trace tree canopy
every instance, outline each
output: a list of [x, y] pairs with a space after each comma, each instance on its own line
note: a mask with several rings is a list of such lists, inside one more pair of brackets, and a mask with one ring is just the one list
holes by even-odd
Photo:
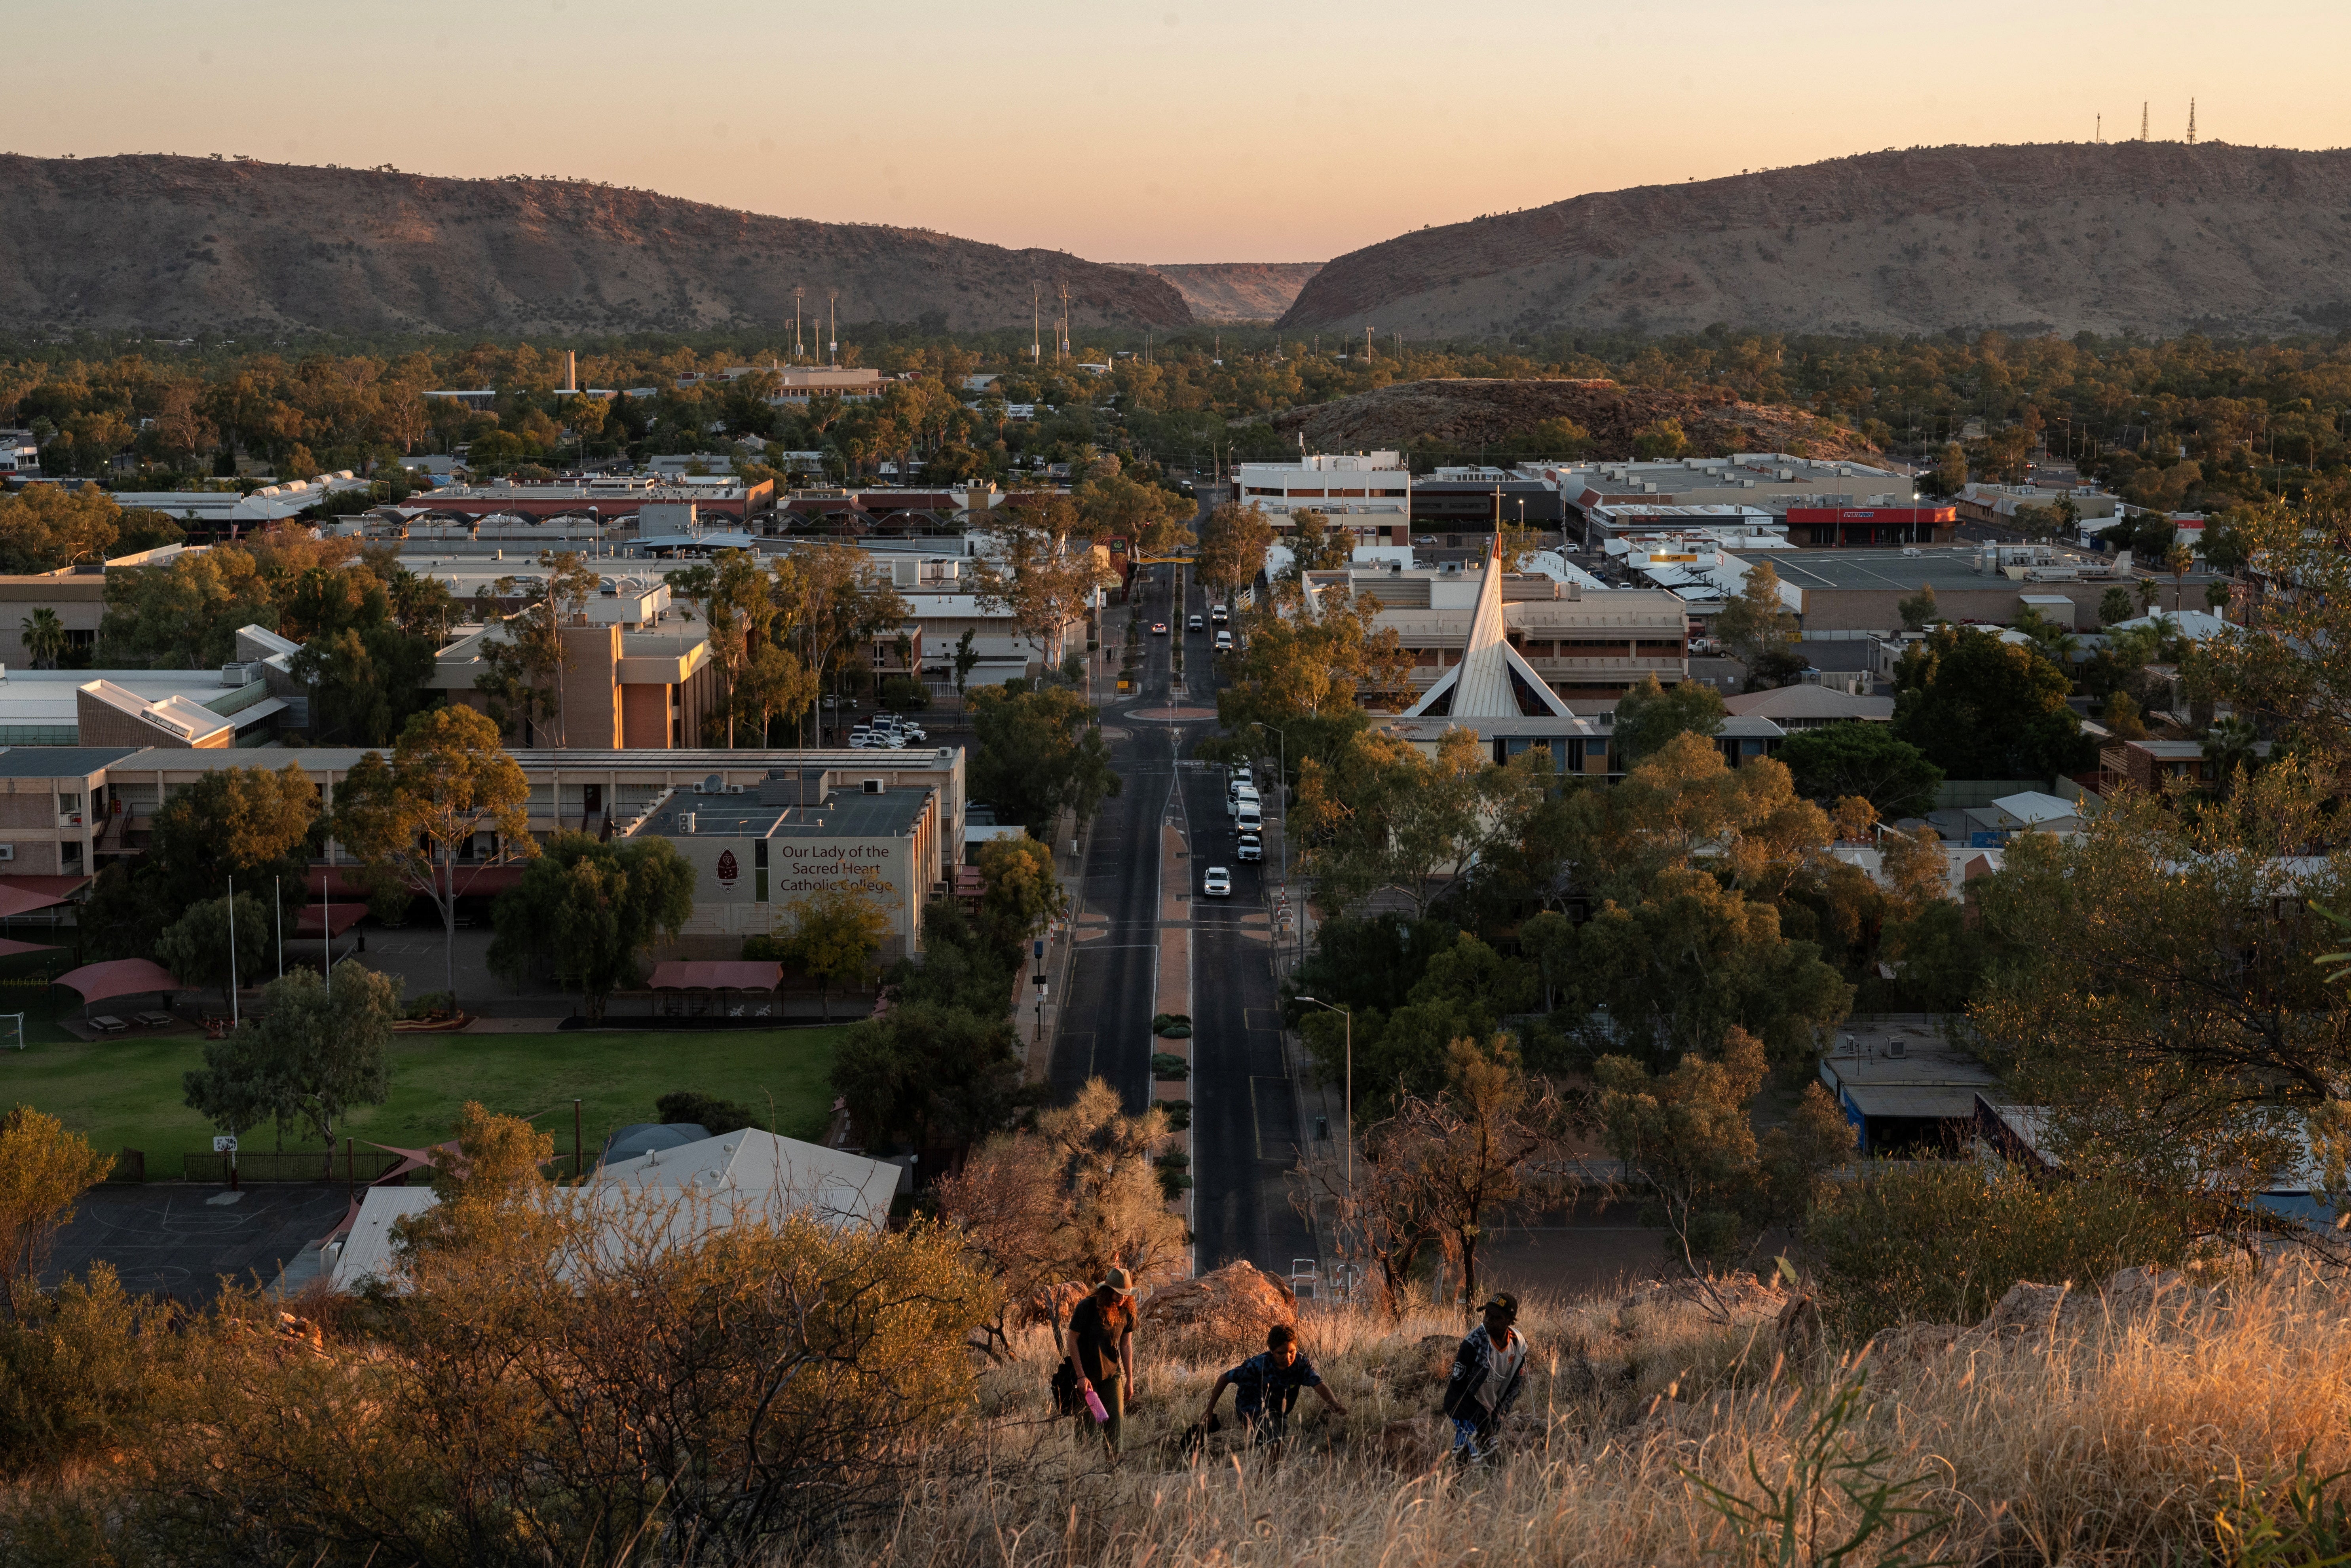
[[2093, 750], [2081, 735], [2079, 716], [2066, 705], [2072, 682], [2032, 646], [2003, 641], [1993, 632], [1946, 624], [1905, 653], [1896, 667], [1897, 697], [1893, 732], [1953, 779], [2046, 779], [2089, 766]]

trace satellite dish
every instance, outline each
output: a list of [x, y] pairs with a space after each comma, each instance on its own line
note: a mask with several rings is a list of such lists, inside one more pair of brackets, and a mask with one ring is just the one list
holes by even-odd
[[723, 775], [713, 773], [706, 779], [705, 786], [705, 792], [714, 793], [722, 792], [724, 786]]

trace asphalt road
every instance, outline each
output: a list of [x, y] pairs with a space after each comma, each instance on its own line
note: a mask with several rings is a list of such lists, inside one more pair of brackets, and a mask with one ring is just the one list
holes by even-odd
[[[1123, 708], [1214, 707], [1216, 685], [1211, 631], [1186, 633], [1185, 619], [1207, 606], [1196, 587], [1178, 593], [1169, 568], [1159, 568], [1139, 591], [1132, 612], [1145, 622], [1169, 622], [1169, 637], [1146, 636], [1141, 684], [1105, 716], [1106, 727], [1126, 732], [1109, 745], [1124, 786], [1096, 822], [1083, 871], [1083, 911], [1110, 920], [1107, 934], [1078, 946], [1052, 1064], [1052, 1082], [1064, 1099], [1095, 1075], [1116, 1088], [1130, 1110], [1141, 1111], [1151, 1099], [1149, 1021], [1155, 1008], [1161, 903], [1159, 831], [1169, 821], [1186, 827], [1191, 845], [1184, 911], [1192, 931], [1194, 1065], [1191, 1089], [1196, 1263], [1203, 1270], [1241, 1258], [1277, 1274], [1314, 1251], [1310, 1231], [1290, 1207], [1286, 1175], [1295, 1165], [1300, 1114], [1281, 1059], [1275, 992], [1261, 927], [1244, 927], [1248, 916], [1268, 913], [1272, 876], [1263, 865], [1239, 863], [1220, 769], [1176, 768], [1177, 750], [1216, 731], [1207, 720], [1179, 726], [1123, 719]], [[1212, 901], [1200, 895], [1201, 878], [1212, 863], [1233, 872], [1233, 895]], [[1187, 668], [1180, 690], [1174, 679], [1170, 644], [1185, 641]], [[1109, 634], [1123, 638], [1124, 629], [1113, 609]]]
[[[1204, 1270], [1243, 1258], [1271, 1272], [1287, 1275], [1293, 1259], [1311, 1258], [1316, 1250], [1304, 1223], [1290, 1207], [1286, 1174], [1295, 1167], [1301, 1134], [1296, 1098], [1283, 1062], [1265, 926], [1243, 924], [1270, 913], [1272, 879], [1262, 863], [1242, 863], [1233, 853], [1238, 839], [1227, 809], [1222, 769], [1195, 769], [1182, 775], [1180, 808], [1189, 823], [1194, 888], [1192, 909], [1195, 1044], [1193, 1173], [1196, 1179], [1196, 1260]], [[1229, 898], [1203, 899], [1198, 889], [1207, 868], [1226, 866], [1233, 887]]]
[[[1105, 802], [1094, 824], [1085, 860], [1078, 913], [1109, 916], [1108, 933], [1076, 946], [1050, 1069], [1057, 1097], [1069, 1101], [1090, 1078], [1100, 1077], [1118, 1092], [1129, 1113], [1143, 1113], [1152, 1102], [1149, 1024], [1155, 1009], [1159, 914], [1158, 838], [1175, 773], [1165, 726], [1121, 724], [1113, 709], [1104, 727], [1127, 732], [1108, 743], [1113, 766], [1122, 778], [1122, 793]], [[1167, 639], [1147, 636], [1140, 693], [1120, 694], [1126, 702], [1165, 703], [1172, 664]], [[1147, 589], [1133, 609], [1138, 617], [1165, 616], [1165, 589], [1160, 587], [1155, 610]], [[1116, 651], [1125, 632], [1115, 607], [1106, 618], [1104, 645]], [[1097, 667], [1097, 676], [1114, 680], [1115, 658]]]

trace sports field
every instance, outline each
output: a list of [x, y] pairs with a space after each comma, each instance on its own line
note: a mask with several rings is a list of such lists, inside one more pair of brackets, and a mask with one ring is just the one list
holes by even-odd
[[[609, 1130], [632, 1122], [655, 1120], [654, 1100], [674, 1090], [695, 1090], [744, 1103], [781, 1134], [810, 1139], [821, 1132], [832, 1098], [829, 1077], [834, 1047], [848, 1026], [766, 1031], [612, 1032], [402, 1035], [391, 1048], [391, 1095], [384, 1104], [357, 1108], [338, 1134], [412, 1148], [447, 1137], [463, 1103], [475, 1099], [494, 1112], [528, 1116], [555, 1137], [559, 1155], [571, 1153], [574, 1097], [580, 1098], [586, 1145], [592, 1152]], [[183, 1104], [183, 1074], [202, 1063], [203, 1040], [192, 1035], [82, 1042], [37, 1025], [25, 1051], [0, 1049], [0, 1107], [23, 1103], [58, 1116], [102, 1152], [141, 1149], [151, 1179], [177, 1177], [184, 1153], [209, 1151], [214, 1128]], [[260, 1152], [277, 1146], [275, 1130], [266, 1125], [245, 1134], [244, 1147]]]

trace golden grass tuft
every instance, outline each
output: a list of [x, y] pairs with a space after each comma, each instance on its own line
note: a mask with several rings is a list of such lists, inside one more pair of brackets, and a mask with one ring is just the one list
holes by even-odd
[[[1798, 1364], [1782, 1357], [1767, 1298], [1745, 1303], [1729, 1322], [1651, 1292], [1625, 1311], [1618, 1301], [1528, 1301], [1523, 1324], [1535, 1352], [1503, 1463], [1463, 1475], [1445, 1457], [1447, 1425], [1432, 1415], [1459, 1317], [1421, 1310], [1395, 1326], [1370, 1312], [1306, 1307], [1301, 1334], [1351, 1415], [1334, 1419], [1310, 1393], [1284, 1462], [1233, 1448], [1230, 1428], [1189, 1463], [1176, 1446], [1221, 1365], [1163, 1359], [1141, 1346], [1142, 1388], [1119, 1469], [1049, 1416], [1050, 1342], [982, 1378], [987, 1472], [912, 1489], [889, 1529], [841, 1545], [845, 1560], [918, 1565], [1099, 1563], [1155, 1568], [1278, 1563], [1393, 1568], [1489, 1561], [1616, 1565], [1749, 1559], [1689, 1476], [1752, 1495], [1750, 1461], [1776, 1482], [1828, 1390], [1864, 1375], [1863, 1412], [1841, 1442], [1887, 1453], [1886, 1476], [1926, 1478], [1906, 1499], [1947, 1521], [1913, 1555], [1966, 1562], [2159, 1563], [2205, 1561], [2214, 1550], [2216, 1516], [2290, 1475], [2304, 1453], [2318, 1475], [2351, 1468], [2351, 1283], [2288, 1265], [2255, 1281], [2171, 1291], [2153, 1312], [2126, 1315], [2076, 1299], [2048, 1333], [1964, 1334], [1949, 1352], [1893, 1358], [1823, 1350]], [[1824, 1520], [1840, 1529], [1852, 1511], [1833, 1495]]]

